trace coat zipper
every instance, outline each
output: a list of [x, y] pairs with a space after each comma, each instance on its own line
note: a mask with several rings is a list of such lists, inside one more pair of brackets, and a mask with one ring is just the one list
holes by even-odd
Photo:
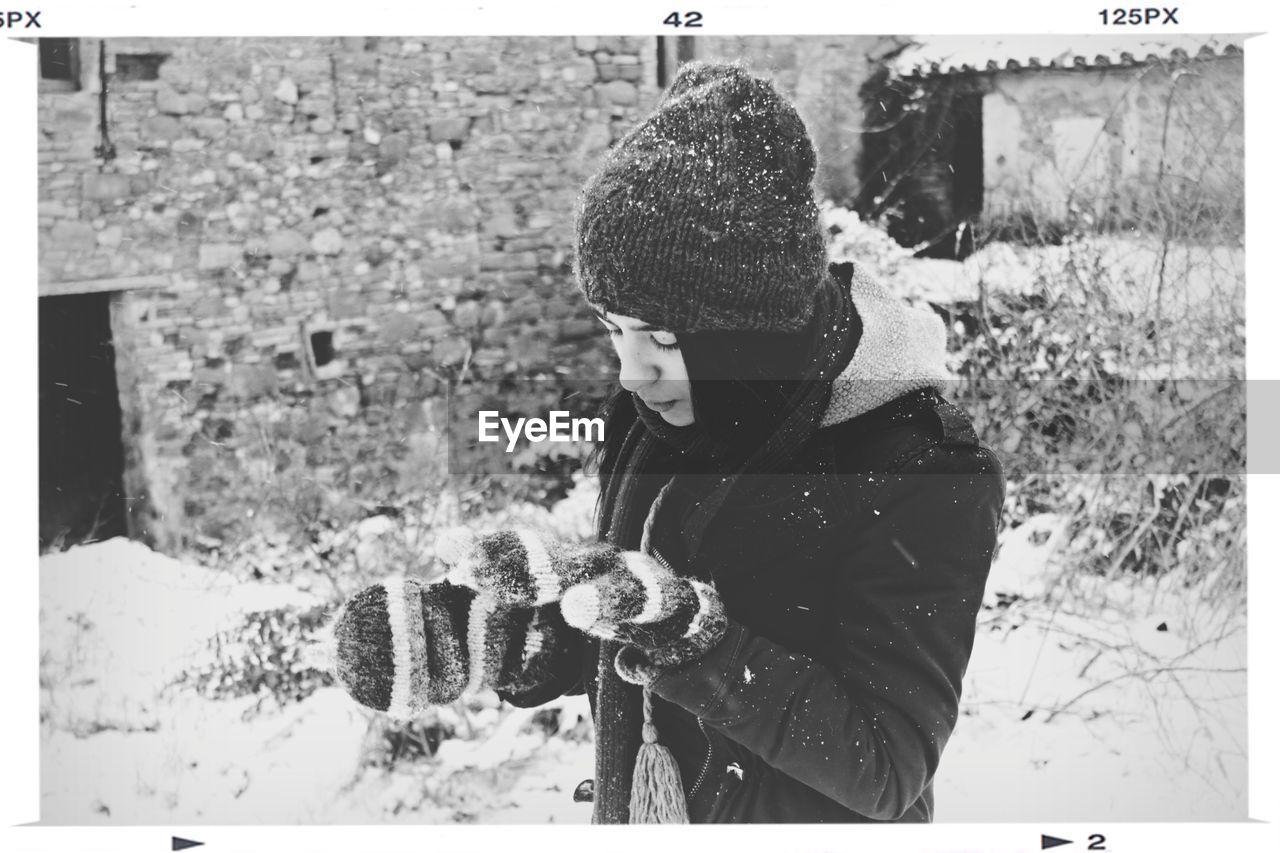
[[706, 731], [704, 722], [701, 718], [697, 718], [698, 727], [707, 743], [706, 753], [703, 765], [700, 773], [692, 789], [689, 791], [688, 798], [692, 799], [698, 792], [705, 780], [710, 767], [712, 756], [712, 747], [710, 739]]
[[[688, 794], [688, 798], [692, 799], [698, 792], [705, 781], [710, 767], [712, 756], [712, 745], [704, 723], [701, 718], [696, 718], [699, 729], [706, 743], [706, 751], [704, 761], [698, 777], [693, 787]], [[650, 546], [649, 553], [659, 564], [669, 571], [673, 571], [672, 567], [658, 551]]]

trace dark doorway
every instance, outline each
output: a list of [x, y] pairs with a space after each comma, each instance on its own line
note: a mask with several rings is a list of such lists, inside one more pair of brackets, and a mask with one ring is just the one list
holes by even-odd
[[43, 297], [39, 301], [39, 474], [40, 546], [41, 552], [126, 534], [121, 420], [110, 326], [110, 293]]
[[935, 161], [921, 163], [917, 170], [918, 187], [925, 192], [918, 202], [927, 208], [922, 220], [931, 227], [922, 237], [930, 245], [918, 255], [925, 257], [962, 260], [975, 251], [973, 225], [981, 216], [984, 198], [982, 92], [955, 92], [947, 107], [938, 139]]
[[[980, 93], [968, 93], [959, 98], [955, 112], [955, 132], [952, 162], [954, 169], [954, 214], [958, 222], [966, 223], [970, 226], [979, 219], [983, 209], [985, 181], [984, 170], [982, 109], [984, 95]], [[973, 252], [972, 227], [966, 227], [960, 237], [955, 256], [959, 258], [966, 257]]]
[[978, 216], [982, 211], [984, 195], [983, 128], [982, 116], [983, 96], [979, 93], [971, 93], [959, 98], [955, 114], [955, 145], [953, 159], [955, 170], [955, 202], [957, 214], [964, 219]]

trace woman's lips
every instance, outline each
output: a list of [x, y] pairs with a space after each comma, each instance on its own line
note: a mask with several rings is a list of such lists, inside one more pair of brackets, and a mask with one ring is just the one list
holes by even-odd
[[645, 400], [645, 405], [652, 410], [659, 413], [666, 412], [675, 406], [678, 402], [677, 400], [663, 401], [649, 401]]

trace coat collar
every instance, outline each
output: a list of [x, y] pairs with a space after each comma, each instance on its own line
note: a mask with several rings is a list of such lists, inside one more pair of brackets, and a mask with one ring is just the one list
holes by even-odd
[[849, 363], [833, 382], [831, 398], [820, 425], [826, 427], [853, 419], [911, 391], [930, 387], [940, 389], [943, 382], [952, 378], [946, 366], [946, 329], [940, 317], [930, 309], [911, 306], [891, 293], [856, 264], [849, 263], [852, 273], [849, 284], [852, 301], [862, 325], [861, 338]]

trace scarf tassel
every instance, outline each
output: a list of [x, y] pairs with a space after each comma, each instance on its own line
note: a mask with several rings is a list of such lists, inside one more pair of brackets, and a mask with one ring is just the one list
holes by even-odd
[[644, 720], [642, 730], [642, 743], [638, 751], [634, 767], [629, 811], [631, 824], [688, 824], [689, 820], [679, 768], [670, 750], [657, 741], [657, 731], [652, 719], [652, 706], [650, 692], [646, 689], [644, 693]]

